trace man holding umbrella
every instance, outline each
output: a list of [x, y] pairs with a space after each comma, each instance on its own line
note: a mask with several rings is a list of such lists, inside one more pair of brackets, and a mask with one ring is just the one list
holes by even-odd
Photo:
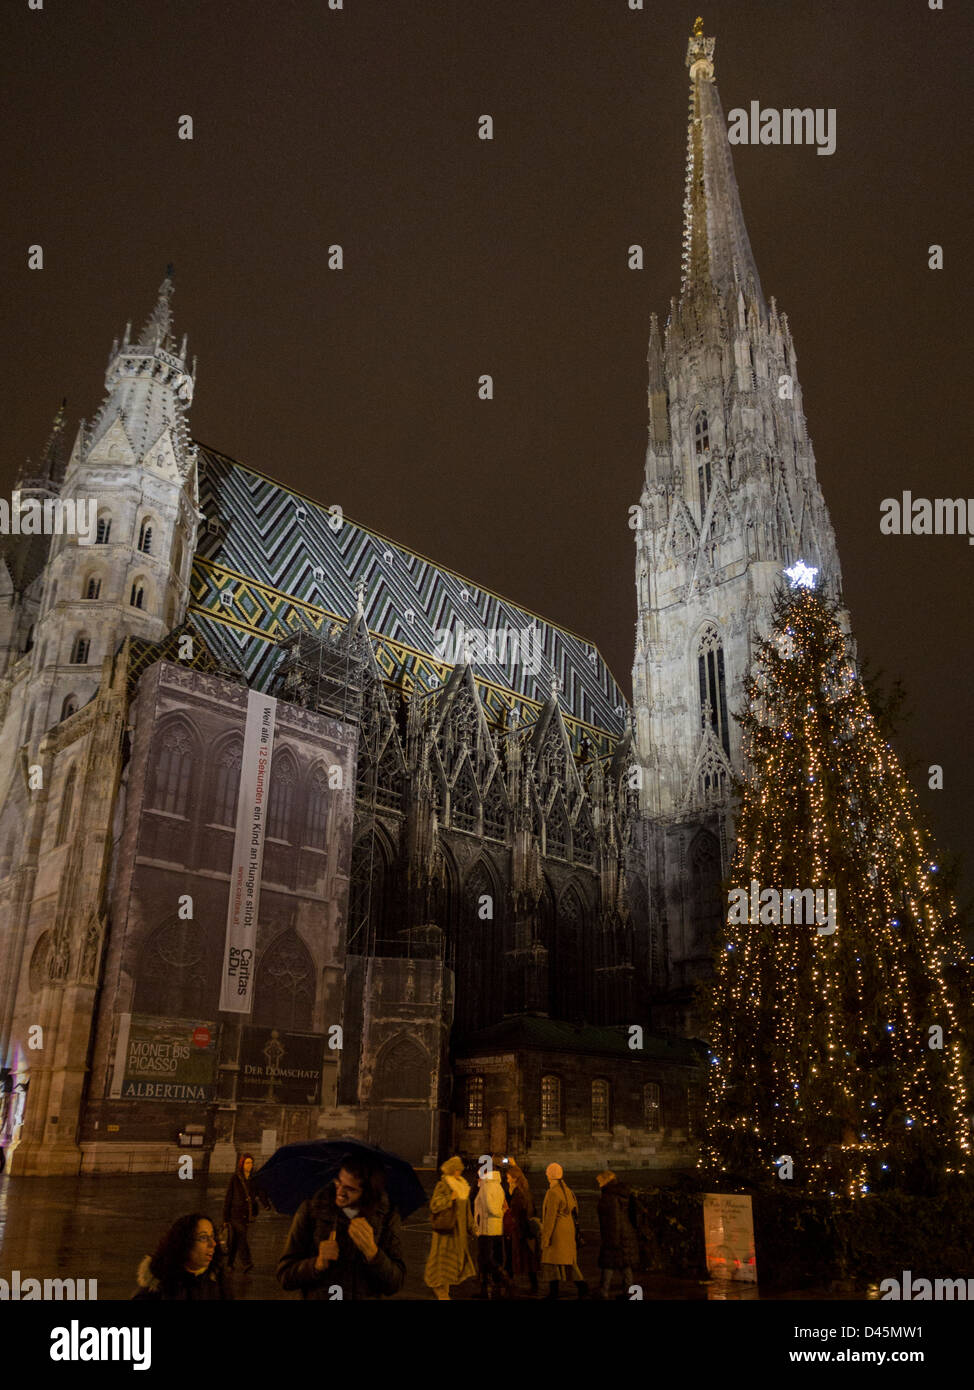
[[277, 1270], [277, 1277], [284, 1290], [300, 1290], [304, 1299], [336, 1299], [335, 1286], [339, 1287], [342, 1299], [374, 1299], [394, 1294], [403, 1286], [405, 1271], [400, 1238], [400, 1219], [386, 1195], [382, 1164], [368, 1154], [349, 1152], [340, 1160], [338, 1175], [298, 1207]]

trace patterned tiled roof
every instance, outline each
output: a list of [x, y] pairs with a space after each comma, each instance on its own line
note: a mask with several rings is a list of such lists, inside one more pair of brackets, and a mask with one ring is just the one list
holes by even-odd
[[358, 585], [364, 584], [365, 613], [380, 668], [388, 682], [410, 692], [418, 681], [429, 690], [447, 680], [453, 660], [443, 660], [443, 631], [535, 629], [528, 650], [541, 653], [538, 663], [495, 658], [471, 661], [488, 716], [500, 724], [505, 712], [516, 707], [523, 724], [533, 721], [550, 694], [553, 674], [558, 678], [560, 703], [573, 742], [587, 736], [596, 752], [606, 754], [624, 730], [628, 714], [626, 701], [597, 648], [578, 635], [548, 621], [346, 517], [339, 519], [328, 508], [202, 445], [199, 449], [200, 506], [204, 516], [192, 572], [190, 616], [205, 637], [209, 630], [232, 653], [249, 683], [265, 689], [280, 659], [278, 640], [301, 627], [346, 621], [356, 606]]

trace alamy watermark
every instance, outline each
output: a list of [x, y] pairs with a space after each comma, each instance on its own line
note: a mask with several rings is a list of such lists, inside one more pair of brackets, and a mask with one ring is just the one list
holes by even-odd
[[779, 110], [772, 108], [761, 108], [759, 101], [751, 100], [749, 108], [734, 108], [728, 114], [728, 142], [733, 145], [747, 144], [778, 145], [817, 145], [817, 155], [832, 155], [836, 147], [836, 110], [832, 108], [786, 108]]
[[911, 1271], [903, 1271], [900, 1278], [892, 1277], [881, 1280], [880, 1287], [880, 1300], [926, 1301], [965, 1301], [974, 1300], [974, 1278], [958, 1278], [954, 1279], [936, 1278], [932, 1280], [914, 1277]]
[[455, 630], [439, 629], [435, 632], [437, 654], [448, 664], [458, 664], [467, 659], [474, 663], [484, 663], [513, 666], [522, 665], [529, 674], [537, 675], [542, 671], [543, 651], [541, 636], [536, 627], [521, 628], [505, 627], [493, 629], [465, 628], [460, 623]]
[[9, 1280], [0, 1277], [0, 1301], [62, 1300], [75, 1301], [97, 1300], [97, 1279], [51, 1278], [22, 1277], [21, 1271], [14, 1269]]
[[904, 491], [901, 498], [884, 498], [880, 505], [881, 516], [880, 527], [881, 534], [908, 535], [968, 535], [969, 544], [974, 545], [974, 498], [937, 499], [915, 498], [910, 491]]
[[94, 545], [97, 527], [97, 499], [89, 498], [73, 499], [47, 498], [42, 500], [34, 497], [22, 498], [19, 490], [14, 490], [9, 502], [0, 496], [0, 535], [76, 534], [80, 545]]
[[731, 925], [751, 924], [788, 925], [817, 924], [817, 935], [831, 935], [837, 930], [836, 907], [836, 890], [831, 888], [779, 890], [774, 888], [761, 888], [757, 880], [752, 880], [749, 888], [737, 888], [729, 890], [727, 923]]

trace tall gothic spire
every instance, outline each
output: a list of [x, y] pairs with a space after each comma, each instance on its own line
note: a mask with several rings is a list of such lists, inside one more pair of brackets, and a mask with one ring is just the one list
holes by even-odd
[[119, 420], [134, 458], [142, 458], [169, 431], [175, 458], [184, 473], [193, 455], [187, 421], [187, 411], [193, 395], [195, 367], [188, 367], [185, 335], [178, 348], [172, 333], [173, 266], [169, 265], [155, 304], [136, 341], [131, 341], [128, 327], [121, 344], [114, 343], [106, 375], [106, 396], [86, 441], [88, 451], [97, 446]]
[[750, 299], [749, 282], [763, 317], [766, 311], [759, 278], [742, 213], [727, 134], [726, 123], [714, 75], [715, 38], [703, 36], [703, 20], [698, 18], [688, 44], [686, 62], [691, 78], [683, 236], [683, 279], [681, 296], [713, 287], [733, 304], [741, 291]]
[[137, 341], [138, 345], [151, 348], [157, 345], [169, 350], [169, 341], [171, 337], [172, 325], [171, 299], [174, 288], [174, 268], [171, 263], [167, 266], [165, 278], [160, 286], [156, 303], [143, 328]]

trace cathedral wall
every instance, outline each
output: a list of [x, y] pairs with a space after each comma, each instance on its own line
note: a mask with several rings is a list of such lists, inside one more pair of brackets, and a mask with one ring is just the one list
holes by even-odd
[[207, 1140], [256, 1146], [273, 1130], [277, 1143], [315, 1135], [320, 1116], [335, 1107], [339, 1052], [328, 1045], [343, 1017], [345, 916], [350, 862], [356, 730], [291, 704], [278, 701], [265, 825], [266, 840], [256, 945], [253, 1007], [250, 1015], [223, 1014], [218, 1009], [247, 697], [247, 688], [160, 660], [143, 675], [131, 710], [133, 733], [111, 894], [111, 928], [97, 1028], [90, 1096], [81, 1132], [87, 1167], [112, 1169], [131, 1160], [141, 1167], [171, 1165], [179, 1132], [202, 1127]]

